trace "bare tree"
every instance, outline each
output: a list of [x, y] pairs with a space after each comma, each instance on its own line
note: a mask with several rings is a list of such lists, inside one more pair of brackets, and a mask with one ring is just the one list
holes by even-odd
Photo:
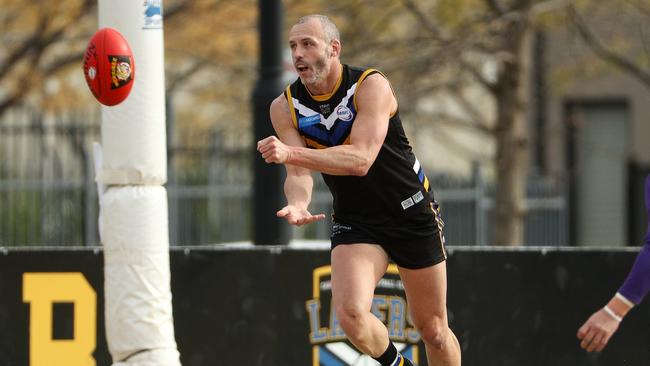
[[[473, 126], [486, 135], [493, 138], [496, 146], [494, 165], [496, 170], [494, 220], [495, 228], [491, 242], [497, 245], [518, 245], [523, 244], [526, 189], [530, 148], [526, 116], [534, 30], [539, 13], [551, 11], [563, 5], [555, 1], [516, 0], [512, 1], [485, 0], [472, 2], [472, 10], [449, 26], [440, 19], [424, 12], [414, 0], [403, 0], [404, 5], [414, 16], [419, 25], [428, 32], [432, 42], [439, 45], [435, 58], [452, 57], [458, 70], [457, 82], [447, 83], [446, 88], [464, 110], [472, 122], [465, 124]], [[468, 79], [482, 87], [492, 99], [495, 107], [494, 116], [485, 115], [462, 93]], [[486, 62], [495, 65], [495, 71], [491, 74], [485, 73]]]
[[[576, 5], [572, 4], [567, 7], [568, 18], [582, 40], [594, 53], [599, 58], [636, 79], [650, 89], [650, 28], [648, 24], [650, 20], [650, 2], [639, 0], [620, 0], [598, 5], [610, 10], [605, 14], [599, 14], [601, 24], [608, 21], [616, 21], [622, 18], [622, 14], [626, 14], [625, 18], [627, 22], [637, 17], [638, 25], [626, 25], [632, 28], [626, 32], [626, 40], [636, 42], [631, 50], [621, 50], [611, 46], [613, 35], [597, 34]], [[608, 19], [608, 14], [616, 14], [616, 19]], [[590, 12], [589, 8], [582, 11]]]

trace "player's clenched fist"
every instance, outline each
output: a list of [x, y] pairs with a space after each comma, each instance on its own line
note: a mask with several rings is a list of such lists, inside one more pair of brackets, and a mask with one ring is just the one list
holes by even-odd
[[276, 136], [271, 136], [257, 142], [257, 149], [261, 154], [263, 159], [268, 163], [275, 163], [280, 164], [284, 163], [288, 161], [291, 154], [290, 147], [281, 142]]

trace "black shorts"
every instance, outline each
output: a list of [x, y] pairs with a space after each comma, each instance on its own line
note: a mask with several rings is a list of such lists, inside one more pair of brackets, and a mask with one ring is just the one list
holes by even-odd
[[392, 226], [388, 225], [378, 225], [334, 218], [332, 223], [331, 246], [332, 251], [337, 245], [363, 243], [380, 245], [386, 252], [391, 260], [401, 267], [412, 269], [418, 269], [428, 267], [444, 261], [447, 257], [444, 245], [443, 224], [440, 215], [436, 213], [424, 224]]

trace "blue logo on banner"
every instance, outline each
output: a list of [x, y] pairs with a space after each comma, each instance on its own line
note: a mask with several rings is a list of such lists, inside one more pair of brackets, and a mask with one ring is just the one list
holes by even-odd
[[320, 115], [317, 114], [315, 115], [304, 117], [300, 117], [299, 120], [299, 128], [301, 128], [313, 125], [320, 123], [321, 119]]
[[162, 14], [162, 0], [145, 0], [143, 4], [145, 9], [144, 12], [144, 24], [143, 29], [158, 29], [162, 28], [163, 15]]
[[[347, 340], [335, 310], [331, 305], [332, 296], [331, 266], [324, 266], [313, 269], [312, 288], [312, 297], [306, 301], [306, 306], [309, 329], [308, 338], [312, 346], [312, 361], [309, 365], [328, 366], [354, 366], [373, 365], [377, 364], [368, 356], [361, 353]], [[370, 310], [387, 328], [389, 337], [394, 343], [400, 353], [419, 365], [421, 337], [408, 314], [408, 307], [403, 284], [396, 265], [390, 264], [384, 276], [377, 285]]]

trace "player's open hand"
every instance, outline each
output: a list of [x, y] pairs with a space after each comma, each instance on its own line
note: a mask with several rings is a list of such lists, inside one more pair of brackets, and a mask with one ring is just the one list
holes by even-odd
[[326, 215], [322, 214], [312, 215], [308, 210], [296, 207], [297, 206], [289, 205], [283, 208], [276, 213], [277, 217], [286, 219], [289, 223], [293, 225], [300, 226], [324, 219]]
[[288, 161], [291, 153], [291, 150], [289, 146], [285, 144], [276, 137], [275, 136], [271, 136], [261, 140], [257, 144], [257, 149], [265, 160], [266, 163], [273, 163], [282, 164]]
[[611, 337], [619, 327], [619, 322], [606, 313], [604, 309], [600, 309], [600, 310], [591, 315], [589, 319], [579, 328], [577, 336], [581, 341], [580, 346], [588, 352], [599, 352], [603, 350]]

